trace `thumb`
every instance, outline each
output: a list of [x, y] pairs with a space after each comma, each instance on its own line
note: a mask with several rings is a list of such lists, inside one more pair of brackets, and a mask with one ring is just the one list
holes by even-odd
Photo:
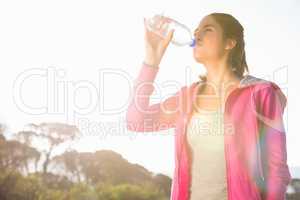
[[168, 43], [172, 40], [174, 33], [175, 30], [173, 29], [171, 29], [167, 35], [166, 40], [167, 44]]
[[144, 26], [146, 29], [146, 20], [144, 16], [143, 21]]

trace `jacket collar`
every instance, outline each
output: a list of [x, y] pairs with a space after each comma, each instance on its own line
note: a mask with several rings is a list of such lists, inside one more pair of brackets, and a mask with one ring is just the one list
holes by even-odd
[[[271, 81], [266, 80], [249, 74], [245, 74], [247, 75], [244, 75], [236, 89], [240, 89], [245, 88], [249, 86], [257, 85], [261, 84], [262, 87], [258, 87], [251, 92], [253, 92], [258, 91], [263, 88], [268, 87], [272, 88], [276, 93], [276, 95], [278, 95], [280, 101], [283, 108], [286, 106], [287, 99], [285, 95], [278, 85], [275, 83]], [[192, 98], [193, 102], [194, 102], [197, 95], [197, 89], [195, 89], [199, 84], [200, 83], [204, 83], [204, 81], [202, 80], [198, 80], [200, 81], [195, 82], [194, 86], [195, 86], [192, 93]]]
[[[249, 74], [245, 75], [244, 75], [240, 82], [238, 86], [238, 88], [242, 88], [253, 85], [263, 83], [268, 83], [269, 81], [257, 77]], [[204, 83], [204, 81], [202, 80], [200, 80], [196, 82], [196, 86], [199, 83]]]
[[[245, 88], [249, 86], [264, 83], [272, 83], [272, 82], [259, 78], [256, 77], [252, 75], [248, 74], [246, 75], [244, 75], [242, 79], [241, 79], [239, 84], [235, 90]], [[200, 80], [196, 82], [194, 82], [192, 89], [192, 102], [189, 103], [195, 102], [197, 95], [197, 93], [198, 89], [197, 89], [200, 84], [205, 82], [204, 80]], [[189, 105], [189, 109], [192, 109], [191, 105]]]
[[267, 83], [270, 82], [264, 79], [259, 78], [249, 74], [248, 74], [244, 76], [240, 82], [239, 86], [237, 87], [242, 88], [243, 88], [247, 86], [263, 83]]

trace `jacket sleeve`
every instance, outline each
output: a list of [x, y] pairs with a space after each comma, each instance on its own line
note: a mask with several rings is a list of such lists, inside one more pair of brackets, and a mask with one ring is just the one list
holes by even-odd
[[134, 83], [133, 92], [129, 104], [127, 111], [126, 116], [127, 129], [132, 131], [143, 132], [147, 132], [164, 130], [175, 127], [176, 121], [179, 115], [180, 103], [180, 95], [186, 86], [182, 87], [181, 89], [171, 96], [162, 102], [150, 105], [149, 104], [150, 96], [153, 92], [154, 88], [153, 83], [159, 69], [148, 66], [143, 63], [141, 69], [137, 78]]
[[263, 170], [265, 181], [265, 186], [263, 194], [263, 200], [284, 200], [287, 187], [291, 180], [291, 177], [287, 163], [286, 136], [285, 128], [283, 121], [283, 115], [286, 103], [286, 98], [280, 89], [275, 83], [271, 82], [270, 85], [261, 90], [260, 95], [260, 111], [257, 115], [260, 123], [260, 141], [262, 152], [262, 160]]

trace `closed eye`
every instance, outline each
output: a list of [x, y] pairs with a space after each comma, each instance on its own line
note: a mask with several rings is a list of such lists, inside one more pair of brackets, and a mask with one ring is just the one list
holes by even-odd
[[[194, 36], [197, 40], [199, 40], [198, 33], [197, 35], [198, 31], [195, 31]], [[214, 30], [210, 28], [206, 28], [205, 30], [204, 28], [204, 32], [209, 32]]]
[[[208, 28], [203, 31], [205, 32], [210, 31], [214, 31], [212, 29]], [[198, 34], [194, 33], [194, 37], [197, 37], [197, 35]]]

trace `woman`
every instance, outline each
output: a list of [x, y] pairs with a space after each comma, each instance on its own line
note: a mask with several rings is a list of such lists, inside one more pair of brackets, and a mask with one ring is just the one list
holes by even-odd
[[[212, 13], [203, 18], [194, 33], [196, 41], [193, 53], [195, 60], [206, 68], [206, 75], [190, 85], [184, 86], [175, 94], [160, 103], [149, 105], [149, 100], [154, 88], [153, 83], [157, 74], [161, 60], [173, 36], [172, 30], [166, 38], [159, 37], [145, 28], [146, 55], [139, 74], [135, 82], [133, 95], [127, 111], [127, 126], [128, 130], [143, 132], [157, 131], [175, 128], [175, 167], [172, 185], [171, 200], [178, 200], [224, 199], [233, 200], [281, 200], [285, 199], [286, 188], [291, 179], [287, 163], [286, 140], [282, 117], [286, 103], [286, 97], [274, 82], [264, 80], [245, 73], [248, 69], [245, 57], [243, 31], [243, 27], [233, 16], [223, 13]], [[168, 21], [164, 16], [160, 28]]]

